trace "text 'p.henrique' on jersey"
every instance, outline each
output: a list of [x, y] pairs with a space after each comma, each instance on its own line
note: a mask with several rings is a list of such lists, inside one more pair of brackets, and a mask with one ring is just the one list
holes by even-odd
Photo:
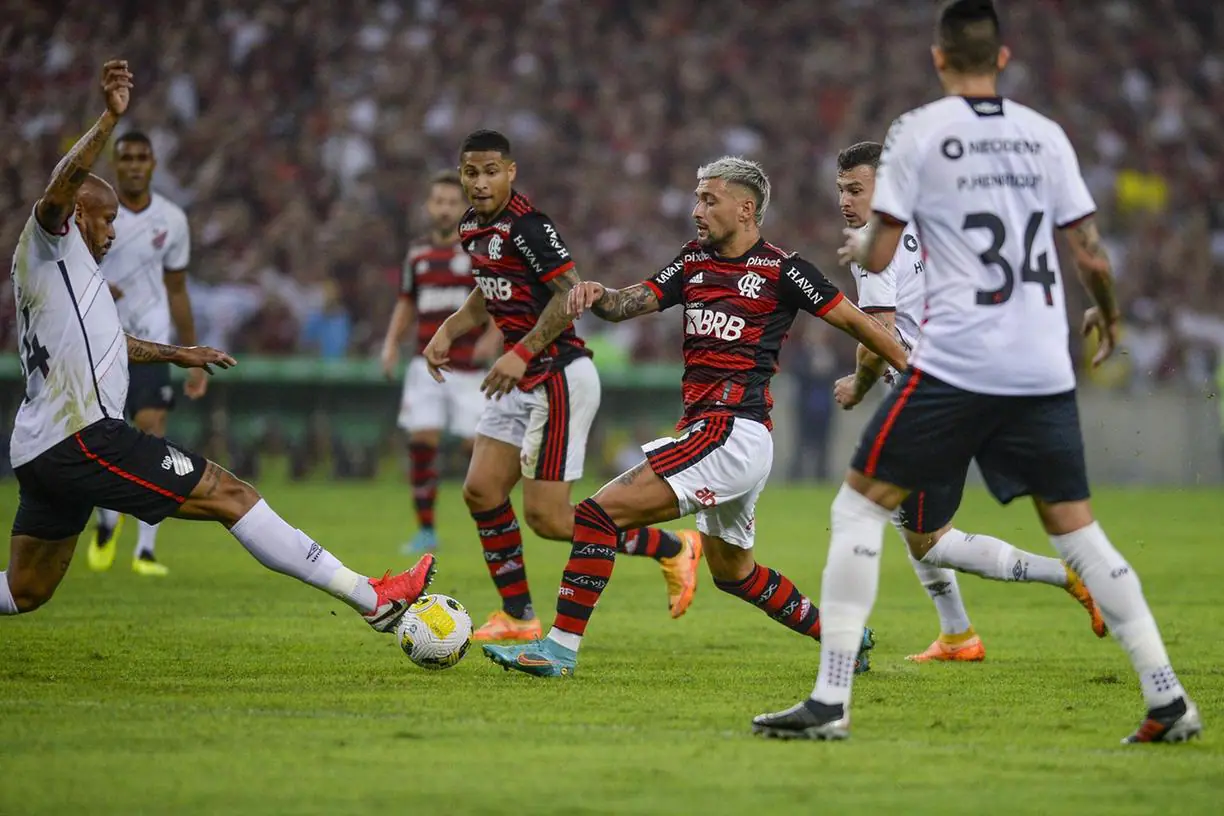
[[[504, 349], [509, 350], [530, 331], [553, 296], [548, 282], [568, 272], [574, 265], [571, 255], [550, 218], [535, 209], [525, 196], [513, 191], [506, 207], [488, 222], [482, 222], [470, 208], [465, 214], [459, 228], [461, 245], [471, 257], [477, 284], [484, 296], [487, 310], [504, 336]], [[518, 388], [530, 391], [574, 359], [592, 355], [570, 324], [551, 344], [531, 361]]]
[[737, 258], [722, 258], [705, 251], [697, 241], [688, 242], [674, 261], [644, 283], [658, 298], [660, 311], [684, 304], [684, 339], [683, 414], [679, 429], [705, 416], [730, 415], [757, 421], [771, 427], [769, 415], [773, 402], [769, 384], [777, 370], [780, 347], [799, 310], [821, 317], [842, 300], [842, 293], [810, 262], [760, 239], [746, 254]]
[[57, 234], [47, 232], [32, 214], [22, 230], [13, 259], [12, 274], [17, 311], [19, 359], [26, 380], [25, 398], [17, 412], [9, 450], [12, 467], [21, 466], [99, 419], [122, 418], [129, 383], [127, 347], [116, 305], [81, 233], [71, 217]]
[[1077, 156], [1061, 126], [1026, 106], [998, 97], [971, 98], [951, 96], [904, 114], [889, 128], [878, 173], [871, 208], [880, 215], [903, 223], [914, 222], [926, 253], [924, 325], [910, 365], [963, 390], [994, 395], [1049, 395], [1071, 391], [1076, 385], [1070, 352], [1064, 290], [1053, 230], [1072, 225], [1095, 212], [1095, 205], [1080, 172]]

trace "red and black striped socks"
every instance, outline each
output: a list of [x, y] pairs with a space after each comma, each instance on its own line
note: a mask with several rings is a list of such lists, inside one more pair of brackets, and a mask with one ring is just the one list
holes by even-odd
[[509, 499], [492, 510], [471, 513], [477, 526], [488, 571], [502, 599], [503, 610], [512, 617], [522, 620], [534, 618], [524, 561], [522, 539], [518, 522]]
[[715, 585], [721, 590], [744, 600], [759, 608], [772, 618], [798, 633], [819, 640], [821, 631], [818, 607], [799, 591], [789, 579], [772, 569], [756, 564], [752, 572], [741, 581], [714, 581]]
[[674, 533], [656, 528], [646, 527], [628, 531], [618, 540], [617, 551], [632, 556], [643, 556], [659, 560], [678, 556], [682, 549], [682, 543]]
[[437, 447], [425, 444], [409, 444], [410, 463], [410, 477], [413, 490], [414, 503], [419, 525], [422, 529], [432, 529], [434, 525], [434, 510], [438, 486], [438, 474], [435, 466], [437, 454]]
[[586, 499], [576, 507], [571, 554], [564, 571], [558, 594], [557, 612], [552, 631], [549, 636], [566, 647], [576, 651], [601, 592], [608, 584], [614, 565], [620, 531], [607, 514], [593, 499]]

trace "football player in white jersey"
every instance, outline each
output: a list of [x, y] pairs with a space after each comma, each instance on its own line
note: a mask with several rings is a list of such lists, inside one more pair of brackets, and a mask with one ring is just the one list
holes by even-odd
[[[115, 223], [116, 239], [99, 268], [114, 296], [125, 332], [161, 343], [170, 343], [172, 323], [176, 342], [187, 347], [196, 343], [194, 322], [186, 282], [190, 251], [190, 236], [186, 214], [177, 205], [150, 189], [156, 162], [149, 137], [137, 131], [127, 131], [115, 141], [111, 160], [115, 166], [120, 207]], [[164, 438], [168, 412], [175, 405], [169, 363], [132, 366], [125, 410], [128, 419], [140, 430]], [[88, 562], [95, 571], [108, 570], [113, 564], [123, 517], [114, 511], [99, 508], [94, 534], [88, 550]], [[157, 526], [138, 521], [138, 537], [131, 564], [137, 575], [164, 576], [169, 570], [156, 559], [154, 550]], [[184, 390], [189, 399], [199, 399], [207, 390], [207, 377], [201, 369], [191, 369]]]
[[892, 261], [907, 224], [914, 224], [927, 251], [924, 326], [906, 377], [887, 397], [866, 430], [832, 509], [831, 540], [822, 588], [823, 637], [819, 672], [811, 697], [787, 710], [754, 718], [753, 732], [782, 738], [843, 739], [849, 735], [852, 664], [878, 589], [880, 552], [886, 524], [911, 491], [955, 478], [975, 458], [991, 492], [1003, 503], [1029, 495], [1054, 547], [1089, 587], [1107, 625], [1132, 660], [1148, 710], [1144, 722], [1124, 743], [1181, 742], [1201, 733], [1201, 719], [1174, 671], [1134, 570], [1113, 546], [1091, 512], [1063, 286], [1055, 245], [1055, 229], [1066, 236], [1080, 277], [1096, 304], [1085, 313], [1083, 330], [1100, 338], [1095, 364], [1109, 357], [1117, 341], [1120, 317], [1113, 289], [1111, 266], [1094, 221], [1095, 207], [1066, 134], [1051, 120], [997, 93], [997, 76], [1009, 60], [992, 0], [953, 0], [941, 7], [932, 59], [947, 96], [901, 116], [890, 128], [876, 181], [871, 218], [865, 231], [851, 230], [841, 256], [879, 274]]
[[12, 528], [9, 563], [0, 574], [0, 616], [32, 612], [51, 598], [69, 566], [78, 539], [97, 506], [109, 507], [153, 524], [171, 515], [186, 519], [219, 521], [264, 566], [319, 588], [356, 609], [376, 631], [391, 632], [407, 608], [425, 591], [434, 570], [434, 556], [426, 555], [409, 571], [375, 580], [347, 569], [336, 557], [282, 519], [253, 488], [210, 461], [128, 424], [122, 417], [128, 386], [128, 363], [171, 363], [186, 368], [230, 367], [236, 361], [212, 348], [174, 346], [136, 338], [123, 331], [114, 299], [97, 266], [114, 241], [119, 202], [112, 187], [89, 171], [129, 104], [132, 76], [124, 60], [106, 62], [101, 81], [107, 109], [57, 166], [48, 185], [26, 223], [14, 254], [12, 273], [19, 325], [19, 356], [27, 389], [11, 437], [11, 459], [19, 485], [18, 507]]
[[[983, 661], [985, 646], [973, 627], [965, 610], [954, 569], [998, 581], [1047, 583], [1064, 589], [1090, 613], [1094, 633], [1103, 638], [1107, 632], [1103, 620], [1084, 584], [1062, 561], [1026, 552], [990, 535], [968, 534], [951, 526], [963, 496], [966, 472], [947, 484], [927, 485], [908, 494], [892, 522], [906, 542], [914, 571], [934, 602], [940, 619], [941, 634], [924, 652], [907, 657], [912, 661]], [[918, 339], [924, 300], [924, 260], [915, 228], [907, 224], [893, 258], [882, 272], [873, 275], [852, 262], [851, 271], [858, 288], [859, 307], [890, 328], [911, 350]], [[882, 144], [862, 141], [839, 152], [837, 183], [840, 211], [851, 229], [864, 229], [868, 220]], [[861, 345], [857, 349], [857, 370], [836, 382], [835, 398], [844, 409], [857, 405], [878, 379], [885, 362]]]

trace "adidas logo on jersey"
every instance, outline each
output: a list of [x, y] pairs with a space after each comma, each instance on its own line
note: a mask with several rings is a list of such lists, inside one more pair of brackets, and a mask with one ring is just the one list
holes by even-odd
[[703, 276], [703, 271], [700, 271], [690, 279], [688, 283], [697, 284], [702, 284], [704, 279]]
[[165, 471], [173, 469], [177, 476], [186, 476], [194, 471], [194, 466], [190, 458], [177, 449], [168, 446], [168, 455], [165, 456], [162, 462], [162, 467]]

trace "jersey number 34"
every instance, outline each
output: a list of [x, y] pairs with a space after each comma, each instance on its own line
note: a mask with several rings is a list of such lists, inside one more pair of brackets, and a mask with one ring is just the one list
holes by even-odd
[[[1015, 286], [1015, 273], [1012, 266], [1000, 252], [1006, 240], [1006, 231], [1003, 221], [994, 213], [981, 212], [967, 214], [962, 225], [962, 230], [985, 229], [991, 232], [991, 246], [978, 256], [984, 265], [998, 267], [1005, 277], [1002, 286], [994, 290], [979, 290], [976, 294], [976, 304], [985, 306], [1005, 304], [1012, 296]], [[1044, 215], [1040, 210], [1031, 214], [1026, 226], [1024, 240], [1024, 257], [1021, 265], [1020, 278], [1022, 282], [1037, 283], [1043, 287], [1046, 305], [1053, 306], [1053, 288], [1057, 278], [1048, 265], [1048, 255], [1044, 252], [1037, 256], [1035, 267], [1032, 252]]]

